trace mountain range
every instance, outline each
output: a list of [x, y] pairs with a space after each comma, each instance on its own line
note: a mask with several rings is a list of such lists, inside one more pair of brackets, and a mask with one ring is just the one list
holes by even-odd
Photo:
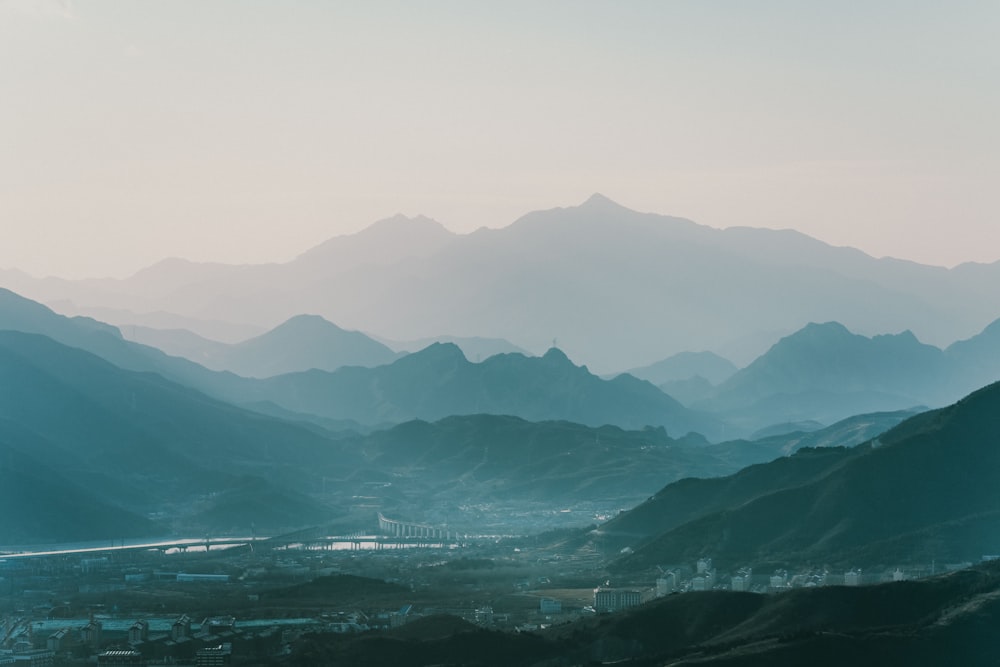
[[125, 340], [117, 328], [84, 317], [67, 318], [7, 290], [0, 290], [0, 327], [46, 335], [66, 345], [88, 350], [127, 370], [155, 372], [168, 379], [229, 402], [286, 418], [314, 420], [329, 426], [331, 421], [372, 426], [398, 423], [414, 419], [437, 420], [450, 415], [485, 413], [516, 415], [532, 421], [567, 420], [595, 426], [613, 424], [626, 428], [665, 426], [674, 437], [695, 431], [715, 440], [726, 431], [717, 419], [684, 407], [649, 383], [625, 375], [604, 381], [584, 367], [575, 365], [561, 352], [554, 349], [541, 358], [515, 354], [496, 355], [480, 363], [470, 363], [456, 345], [439, 343], [376, 368], [342, 367], [332, 372], [313, 370], [260, 379], [245, 378], [226, 372], [211, 371], [186, 359], [170, 356], [159, 350]]
[[[8, 292], [2, 293], [0, 343], [0, 454], [6, 495], [34, 499], [0, 525], [0, 541], [52, 540], [147, 534], [173, 528], [227, 530], [253, 523], [263, 529], [329, 521], [350, 510], [361, 495], [390, 512], [441, 512], [468, 499], [568, 504], [598, 500], [622, 507], [639, 501], [664, 482], [691, 475], [722, 476], [748, 464], [780, 457], [805, 443], [856, 444], [871, 428], [879, 432], [901, 420], [897, 415], [874, 415], [822, 431], [711, 445], [700, 435], [670, 437], [665, 429], [645, 426], [660, 416], [701, 421], [700, 430], [710, 432], [713, 421], [683, 408], [650, 384], [627, 375], [603, 381], [553, 349], [540, 358], [501, 354], [474, 365], [454, 345], [438, 344], [378, 368], [347, 367], [334, 372], [313, 371], [257, 380], [216, 372], [122, 339], [116, 329], [84, 318], [68, 319]], [[445, 415], [433, 421], [411, 421], [367, 435], [342, 429], [335, 433], [302, 420], [302, 414], [275, 408], [276, 417], [240, 408], [159, 374], [158, 368], [248, 394], [287, 384], [288, 395], [308, 397], [300, 409], [392, 420], [407, 412]], [[139, 369], [122, 368], [86, 350], [84, 346]], [[39, 334], [10, 330], [14, 325], [44, 331], [73, 345]], [[635, 421], [633, 430], [603, 424], [602, 415], [612, 422]], [[552, 414], [599, 422], [591, 425], [549, 418]], [[384, 492], [373, 493], [368, 483], [393, 480]], [[523, 410], [533, 421], [503, 414]], [[355, 513], [353, 521], [371, 520]]]
[[625, 374], [608, 381], [596, 377], [586, 367], [574, 365], [561, 350], [553, 348], [540, 358], [514, 354], [496, 355], [479, 363], [470, 363], [456, 345], [438, 343], [378, 368], [345, 367], [331, 373], [316, 371], [290, 374], [250, 382], [239, 391], [238, 402], [271, 401], [287, 409], [333, 419], [350, 419], [367, 424], [397, 423], [411, 419], [436, 420], [449, 416], [483, 413], [518, 416], [531, 421], [565, 420], [593, 426], [612, 424], [631, 429], [663, 425], [676, 437], [694, 431], [716, 440], [726, 431], [719, 420], [686, 408], [650, 384]]
[[84, 313], [88, 308], [119, 309], [138, 313], [162, 312], [197, 320], [270, 328], [300, 313], [314, 313], [343, 326], [401, 340], [426, 338], [440, 335], [501, 337], [528, 350], [546, 349], [554, 338], [567, 353], [603, 373], [638, 367], [691, 348], [713, 350], [743, 365], [758, 355], [781, 332], [793, 332], [809, 322], [837, 321], [865, 335], [910, 329], [921, 339], [940, 346], [971, 336], [1000, 315], [1000, 296], [992, 287], [1000, 282], [1000, 264], [967, 264], [948, 269], [889, 259], [875, 259], [854, 249], [833, 247], [796, 232], [742, 228], [714, 229], [684, 219], [634, 212], [597, 194], [579, 206], [529, 213], [505, 228], [455, 235], [428, 219], [392, 218], [356, 234], [334, 238], [286, 264], [231, 266], [168, 260], [124, 280], [35, 280], [12, 271], [0, 276], [4, 284], [33, 299], [67, 304]]

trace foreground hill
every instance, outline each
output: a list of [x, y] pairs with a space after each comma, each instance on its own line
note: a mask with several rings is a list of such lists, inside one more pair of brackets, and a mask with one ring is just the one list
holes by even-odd
[[6, 510], [0, 513], [0, 546], [34, 544], [40, 542], [60, 542], [126, 538], [166, 534], [171, 529], [169, 525], [153, 521], [128, 507], [107, 501], [98, 493], [82, 485], [66, 471], [57, 471], [45, 462], [13, 448], [8, 425], [0, 424], [0, 505]]
[[503, 633], [479, 628], [457, 618], [429, 616], [392, 631], [359, 635], [311, 634], [294, 643], [292, 653], [283, 662], [292, 665], [338, 664], [397, 665], [401, 667], [435, 664], [515, 666], [609, 664], [650, 667], [663, 665], [796, 666], [800, 665], [878, 667], [888, 664], [993, 666], [998, 646], [995, 630], [1000, 620], [1000, 567], [992, 562], [974, 568], [925, 580], [856, 588], [836, 587], [801, 589], [777, 595], [721, 592], [691, 593], [669, 596], [617, 614], [557, 625], [538, 633]]
[[[848, 451], [799, 451], [795, 456], [744, 471], [726, 481], [683, 481], [660, 492], [694, 504], [711, 488], [749, 484], [749, 492], [735, 495], [712, 512], [671, 526], [613, 565], [617, 571], [640, 570], [708, 555], [730, 566], [772, 562], [791, 563], [818, 562], [845, 566], [940, 560], [959, 562], [1000, 550], [1000, 496], [993, 489], [1000, 473], [1000, 386], [999, 382], [974, 393], [950, 407], [916, 415], [871, 442]], [[648, 512], [641, 506], [633, 512]]]
[[678, 477], [639, 505], [592, 530], [563, 541], [560, 548], [589, 550], [595, 548], [614, 558], [622, 548], [633, 548], [647, 540], [701, 517], [739, 505], [782, 488], [801, 485], [827, 472], [830, 466], [856, 455], [854, 447], [892, 428], [914, 413], [894, 412], [856, 416], [817, 431], [785, 433], [752, 441], [732, 441], [698, 447], [699, 453], [714, 460], [713, 469], [734, 471], [717, 473], [711, 477], [697, 473], [682, 479]]
[[170, 260], [122, 281], [33, 281], [8, 275], [8, 286], [43, 301], [69, 300], [79, 307], [120, 308], [137, 312], [162, 311], [192, 318], [222, 320], [270, 328], [301, 312], [315, 313], [348, 327], [408, 341], [438, 335], [502, 337], [528, 350], [544, 349], [555, 336], [572, 357], [603, 373], [639, 366], [686, 349], [719, 350], [742, 364], [763, 349], [731, 353], [737, 342], [767, 332], [796, 330], [808, 322], [836, 321], [865, 334], [912, 329], [919, 338], [941, 346], [973, 334], [998, 316], [1000, 305], [994, 285], [1000, 284], [1000, 263], [946, 269], [889, 259], [875, 259], [851, 248], [836, 248], [796, 232], [745, 228], [713, 229], [687, 220], [632, 211], [596, 194], [581, 205], [529, 213], [504, 229], [483, 229], [467, 235], [450, 234], [431, 221], [398, 218], [355, 235], [338, 237], [284, 265], [226, 266]]

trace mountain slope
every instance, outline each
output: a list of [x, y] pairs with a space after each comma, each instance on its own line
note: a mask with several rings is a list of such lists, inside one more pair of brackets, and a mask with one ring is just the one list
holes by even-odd
[[838, 322], [811, 324], [778, 342], [766, 353], [723, 383], [711, 398], [697, 403], [698, 407], [724, 414], [748, 427], [760, 428], [776, 422], [813, 420], [829, 423], [862, 412], [899, 410], [921, 405], [941, 405], [955, 400], [953, 367], [944, 353], [938, 348], [920, 343], [909, 331], [894, 335], [880, 335], [870, 338], [852, 333]]
[[955, 342], [945, 350], [945, 354], [954, 365], [959, 387], [967, 392], [993, 382], [1000, 381], [1000, 318], [990, 324], [980, 333], [968, 339]]
[[720, 384], [728, 379], [739, 370], [731, 361], [711, 352], [682, 352], [649, 365], [628, 370], [629, 374], [657, 385], [700, 377], [715, 385]]
[[859, 455], [854, 447], [894, 427], [913, 413], [902, 412], [859, 415], [811, 433], [789, 433], [751, 441], [733, 441], [700, 447], [701, 453], [712, 457], [738, 472], [709, 479], [696, 473], [665, 486], [643, 503], [603, 524], [588, 536], [587, 541], [610, 555], [625, 547], [634, 547], [643, 541], [711, 513], [739, 506], [753, 499], [790, 486], [798, 486], [827, 473], [830, 467]]
[[779, 562], [820, 562], [854, 565], [939, 559], [970, 560], [998, 550], [1000, 530], [1000, 497], [994, 491], [1000, 473], [1000, 382], [974, 393], [950, 407], [917, 415], [867, 444], [840, 454], [819, 454], [834, 457], [807, 476], [797, 476], [782, 485], [781, 473], [803, 454], [757, 467], [756, 474], [766, 481], [756, 488], [775, 490], [738, 501], [671, 528], [616, 564], [616, 568], [628, 570], [647, 568], [661, 562], [677, 562], [706, 554], [728, 564]]
[[168, 532], [168, 526], [153, 522], [143, 515], [105, 500], [98, 494], [78, 484], [66, 473], [56, 472], [53, 468], [21, 451], [15, 450], [10, 443], [10, 435], [0, 425], [0, 506], [6, 508], [0, 514], [0, 546], [49, 542], [113, 539], [159, 535]]
[[[348, 449], [317, 431], [242, 410], [151, 374], [124, 371], [97, 357], [39, 335], [0, 330], [0, 441], [5, 452], [44, 461], [54, 477], [70, 479], [107, 503], [142, 513], [160, 511], [167, 505], [182, 520], [188, 504], [198, 496], [225, 488], [230, 475], [263, 474], [276, 483], [301, 488], [316, 484], [317, 475], [345, 475], [353, 460]], [[60, 521], [57, 513], [47, 512], [35, 517], [42, 535], [51, 521]], [[64, 502], [75, 502], [69, 494]], [[24, 506], [27, 513], [36, 506]]]

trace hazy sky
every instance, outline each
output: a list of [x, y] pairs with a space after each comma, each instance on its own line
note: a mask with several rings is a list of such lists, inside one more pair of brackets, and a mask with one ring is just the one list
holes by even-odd
[[0, 267], [67, 276], [125, 275], [166, 256], [233, 262], [285, 261], [321, 241], [399, 212], [432, 216], [455, 231], [504, 226], [529, 210], [574, 205], [598, 191], [631, 208], [686, 217], [716, 227], [743, 225], [797, 229], [831, 243], [935, 264], [1000, 260], [1000, 2], [889, 2], [715, 1], [341, 2], [0, 0]]

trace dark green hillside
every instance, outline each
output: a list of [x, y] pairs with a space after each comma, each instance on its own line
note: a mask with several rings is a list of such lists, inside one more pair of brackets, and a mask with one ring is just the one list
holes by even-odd
[[288, 488], [284, 488], [261, 477], [247, 475], [229, 482], [223, 487], [200, 499], [192, 508], [190, 516], [186, 517], [185, 523], [195, 529], [199, 528], [211, 531], [234, 532], [247, 532], [253, 529], [265, 534], [281, 533], [305, 525], [328, 525], [333, 518], [343, 515], [343, 511], [328, 507], [307, 496]]
[[592, 534], [596, 544], [612, 552], [659, 534], [710, 513], [737, 506], [778, 489], [804, 484], [828, 472], [831, 466], [849, 459], [859, 453], [844, 447], [852, 447], [897, 425], [910, 413], [901, 412], [860, 415], [811, 433], [792, 433], [751, 441], [737, 441], [705, 446], [701, 452], [714, 455], [735, 469], [748, 466], [729, 476], [706, 479], [688, 478], [669, 484], [643, 504], [604, 524]]
[[19, 544], [113, 539], [159, 535], [168, 532], [169, 527], [149, 520], [144, 516], [106, 502], [96, 493], [55, 472], [52, 468], [9, 447], [5, 439], [0, 435], [0, 509], [0, 547]]
[[827, 474], [831, 469], [859, 455], [859, 450], [839, 448], [803, 449], [791, 456], [747, 467], [732, 475], [713, 479], [682, 479], [667, 486], [646, 502], [599, 527], [594, 538], [606, 548], [613, 551], [670, 531], [702, 517], [741, 506], [747, 502], [785, 488], [799, 486]]
[[335, 599], [337, 606], [346, 606], [355, 605], [368, 608], [385, 604], [398, 607], [411, 593], [410, 589], [401, 585], [371, 578], [345, 574], [337, 574], [319, 577], [305, 583], [269, 590], [266, 595], [267, 603], [275, 605], [300, 605], [304, 603]]
[[[762, 476], [760, 489], [774, 489], [754, 497], [744, 498], [682, 524], [677, 524], [613, 566], [618, 570], [645, 569], [660, 563], [678, 562], [702, 555], [712, 555], [719, 563], [816, 562], [850, 566], [909, 561], [968, 560], [1000, 550], [1000, 497], [994, 485], [1000, 477], [1000, 383], [976, 392], [953, 406], [913, 417], [869, 444], [837, 456], [835, 452], [807, 452], [806, 456], [831, 456], [830, 462], [815, 469], [813, 479], [797, 478], [792, 485], [781, 485], [782, 473], [802, 455], [756, 467], [754, 474]], [[740, 474], [728, 479], [735, 483]]]
[[437, 498], [452, 497], [459, 504], [469, 497], [521, 499], [566, 504], [578, 499], [639, 498], [668, 480], [688, 474], [719, 475], [736, 468], [725, 463], [718, 452], [711, 452], [702, 444], [671, 439], [662, 428], [627, 431], [611, 425], [597, 428], [566, 422], [530, 422], [511, 416], [476, 415], [451, 417], [432, 423], [413, 421], [370, 435], [363, 440], [362, 449], [371, 467], [394, 472], [396, 483], [423, 487]]
[[839, 421], [827, 427], [805, 431], [786, 431], [776, 435], [769, 435], [755, 438], [754, 442], [760, 445], [771, 446], [784, 454], [790, 454], [802, 448], [808, 447], [855, 446], [882, 434], [920, 413], [917, 409], [855, 415]]

